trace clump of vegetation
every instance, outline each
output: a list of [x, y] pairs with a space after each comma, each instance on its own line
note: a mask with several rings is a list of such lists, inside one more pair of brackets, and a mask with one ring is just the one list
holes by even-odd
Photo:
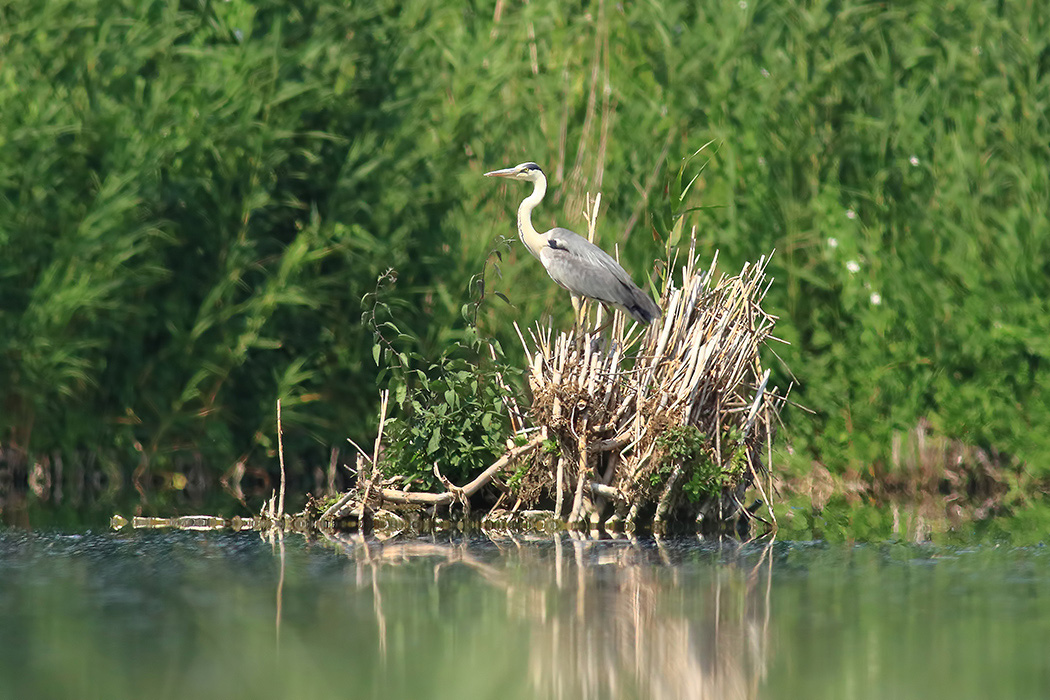
[[[509, 431], [505, 393], [498, 380], [500, 374], [493, 361], [482, 354], [490, 345], [476, 338], [470, 344], [457, 344], [436, 362], [424, 368], [408, 370], [397, 384], [393, 397], [400, 410], [389, 424], [389, 440], [384, 463], [385, 473], [403, 475], [405, 483], [416, 484], [424, 490], [431, 490], [440, 485], [433, 469], [436, 463], [446, 477], [457, 483], [465, 482], [496, 459], [505, 447], [505, 439]], [[422, 361], [422, 357], [415, 355], [406, 359]]]
[[656, 441], [657, 447], [661, 454], [658, 468], [649, 476], [653, 486], [658, 486], [660, 482], [671, 475], [675, 467], [680, 465], [684, 473], [683, 493], [694, 503], [705, 497], [719, 493], [722, 487], [728, 483], [727, 476], [711, 457], [706, 435], [694, 426], [670, 426]]
[[[510, 383], [520, 372], [506, 363], [500, 343], [481, 339], [472, 325], [433, 363], [412, 348], [412, 338], [400, 330], [388, 301], [396, 277], [389, 271], [380, 278], [376, 291], [366, 296], [363, 319], [375, 333], [373, 357], [382, 367], [380, 377], [390, 385], [394, 409], [387, 426], [385, 450], [379, 467], [389, 477], [397, 477], [399, 488], [431, 491], [442, 486], [435, 471], [435, 464], [444, 477], [456, 483], [465, 483], [494, 461], [505, 449], [507, 436], [511, 434], [510, 417], [516, 409], [516, 398]], [[476, 303], [464, 306], [463, 315], [469, 322], [484, 297], [479, 294]]]

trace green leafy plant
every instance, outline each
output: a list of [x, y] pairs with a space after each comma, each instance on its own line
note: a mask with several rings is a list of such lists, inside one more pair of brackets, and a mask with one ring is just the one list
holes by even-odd
[[675, 465], [681, 465], [684, 472], [682, 490], [690, 501], [695, 503], [708, 496], [720, 494], [724, 488], [733, 484], [738, 479], [746, 465], [746, 459], [739, 429], [733, 428], [723, 436], [722, 447], [730, 456], [721, 468], [713, 458], [713, 444], [709, 443], [707, 436], [693, 426], [672, 426], [657, 438], [657, 444], [663, 454], [659, 467], [651, 476], [655, 486], [670, 475]]
[[505, 363], [501, 345], [479, 338], [473, 328], [468, 329], [463, 340], [453, 343], [437, 361], [429, 362], [417, 351], [398, 349], [414, 340], [399, 329], [384, 298], [391, 289], [395, 276], [389, 271], [381, 277], [376, 291], [366, 298], [370, 305], [363, 318], [375, 332], [373, 356], [377, 364], [387, 363], [382, 370], [391, 388], [394, 412], [388, 424], [387, 446], [381, 466], [387, 474], [404, 476], [406, 482], [428, 490], [442, 487], [433, 471], [436, 463], [443, 476], [459, 484], [464, 483], [501, 455], [510, 432], [507, 406], [509, 386], [507, 379], [520, 372]]

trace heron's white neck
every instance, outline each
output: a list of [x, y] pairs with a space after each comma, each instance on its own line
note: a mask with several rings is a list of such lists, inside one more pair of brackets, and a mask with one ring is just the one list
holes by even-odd
[[544, 198], [547, 184], [544, 176], [539, 173], [539, 178], [535, 180], [533, 192], [520, 203], [518, 210], [517, 220], [519, 235], [523, 243], [533, 255], [539, 258], [539, 252], [546, 244], [546, 240], [534, 227], [531, 221], [531, 212]]

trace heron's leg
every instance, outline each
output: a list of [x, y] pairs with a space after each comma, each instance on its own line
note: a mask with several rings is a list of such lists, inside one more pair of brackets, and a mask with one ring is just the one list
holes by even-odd
[[571, 294], [571, 298], [574, 311], [574, 317], [573, 334], [575, 338], [577, 346], [577, 351], [582, 353], [583, 341], [583, 335], [585, 331], [584, 326], [586, 319], [580, 317], [584, 309], [584, 299], [580, 296], [576, 294]]
[[580, 320], [580, 316], [583, 304], [583, 300], [578, 294], [571, 294], [571, 298], [574, 311], [574, 329], [581, 325]]
[[607, 317], [591, 331], [588, 331], [584, 337], [591, 336], [591, 347], [594, 352], [601, 352], [603, 348], [608, 346], [601, 335], [603, 331], [611, 326], [615, 318], [614, 314], [616, 310], [602, 303], [602, 308], [606, 311]]
[[615, 317], [615, 309], [605, 306], [605, 310], [607, 314], [607, 317], [605, 321], [593, 331], [596, 335], [600, 333], [607, 328], [610, 327]]

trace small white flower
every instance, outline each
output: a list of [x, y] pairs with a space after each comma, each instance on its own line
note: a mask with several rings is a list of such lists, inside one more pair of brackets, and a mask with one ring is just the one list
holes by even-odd
[[741, 1], [737, 4], [741, 10], [746, 10], [748, 5], [746, 1], [747, 0], [739, 0]]
[[853, 209], [848, 209], [846, 212], [846, 217], [851, 220], [855, 219], [856, 217], [856, 213]]
[[761, 167], [766, 165], [766, 161], [764, 157], [760, 156], [758, 158], [758, 163]]
[[913, 166], [918, 166], [920, 161], [916, 155], [912, 155], [909, 159], [910, 164]]
[[981, 47], [976, 45], [972, 47], [972, 52], [975, 56], [980, 55], [981, 55], [982, 51]]
[[882, 299], [881, 295], [877, 292], [872, 292], [870, 296], [870, 300], [871, 304], [877, 306], [881, 304]]
[[837, 238], [833, 237], [829, 237], [827, 240], [828, 247], [835, 250], [838, 246], [838, 242]]
[[236, 38], [239, 42], [244, 40], [243, 39], [243, 34], [242, 30], [238, 29], [234, 29], [234, 34]]
[[763, 76], [764, 77], [768, 78], [770, 77], [770, 73], [766, 68], [762, 68], [760, 72]]
[[858, 262], [854, 260], [850, 260], [846, 262], [846, 268], [850, 273], [855, 274], [860, 271], [860, 266]]

